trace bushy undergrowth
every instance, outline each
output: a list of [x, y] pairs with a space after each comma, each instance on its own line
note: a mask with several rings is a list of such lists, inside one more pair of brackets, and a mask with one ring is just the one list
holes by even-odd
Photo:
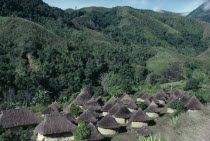
[[177, 115], [184, 112], [185, 110], [184, 104], [182, 102], [178, 101], [175, 101], [171, 103], [169, 107], [176, 110], [175, 116], [176, 115]]
[[84, 122], [82, 122], [78, 124], [78, 128], [76, 130], [73, 134], [74, 136], [74, 140], [77, 141], [88, 141], [88, 137], [90, 136], [90, 131], [88, 127], [88, 124]]

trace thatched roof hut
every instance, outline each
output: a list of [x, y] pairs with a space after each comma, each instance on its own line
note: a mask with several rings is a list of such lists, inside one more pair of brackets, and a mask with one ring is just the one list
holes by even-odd
[[[69, 104], [66, 108], [64, 108], [63, 112], [66, 113], [70, 113], [70, 109], [73, 103]], [[78, 107], [79, 114], [83, 113], [85, 111], [83, 109], [76, 105], [77, 109]]]
[[158, 99], [155, 98], [155, 96], [149, 96], [151, 97], [147, 98], [150, 102], [154, 101], [156, 104], [160, 104], [159, 103]]
[[154, 113], [158, 113], [159, 112], [158, 105], [156, 105], [154, 101], [145, 109], [145, 112]]
[[174, 94], [177, 98], [181, 98], [183, 96], [183, 92], [182, 94], [181, 90], [177, 89], [175, 89], [173, 93], [174, 93]]
[[110, 98], [107, 102], [107, 103], [112, 102], [114, 102], [116, 99], [114, 96]]
[[112, 115], [113, 115], [121, 108], [121, 104], [117, 103], [107, 112]]
[[87, 110], [88, 109], [92, 110], [93, 111], [100, 111], [101, 110], [101, 106], [100, 105], [97, 101], [92, 98], [93, 99], [91, 99], [86, 103], [84, 104], [83, 109]]
[[183, 95], [180, 99], [180, 100], [185, 106], [187, 104], [190, 99], [190, 96], [187, 95]]
[[120, 99], [124, 97], [126, 95], [122, 93], [121, 93], [116, 96], [116, 97]]
[[125, 105], [127, 105], [131, 102], [129, 101], [132, 101], [132, 98], [127, 94], [125, 95], [123, 95], [125, 96], [121, 98], [121, 102]]
[[79, 116], [79, 119], [78, 117], [77, 122], [81, 122], [82, 121], [94, 123], [98, 122], [97, 118], [95, 117], [93, 113], [89, 110], [88, 110], [84, 112]]
[[96, 126], [91, 123], [89, 123], [88, 126], [90, 130], [90, 137], [87, 139], [90, 141], [98, 141], [104, 139], [104, 136], [98, 131], [99, 130], [95, 127]]
[[41, 112], [41, 114], [46, 115], [47, 114], [51, 114], [53, 112], [60, 111], [62, 107], [59, 103], [55, 101], [56, 102], [54, 102]]
[[137, 109], [138, 107], [133, 100], [131, 101], [130, 102], [127, 106], [129, 109]]
[[83, 89], [81, 92], [76, 98], [73, 102], [73, 103], [77, 105], [82, 106], [88, 101], [90, 100], [92, 96], [90, 95], [87, 89]]
[[144, 105], [145, 103], [148, 107], [151, 103], [147, 98], [145, 101], [144, 99]]
[[178, 97], [177, 97], [173, 94], [172, 94], [167, 101], [167, 103], [168, 105], [172, 103], [173, 102], [178, 101]]
[[144, 136], [147, 137], [152, 135], [154, 133], [148, 128], [150, 127], [145, 126], [143, 127], [141, 127], [141, 128], [137, 130], [137, 132], [140, 136]]
[[1, 112], [0, 117], [0, 125], [4, 128], [9, 129], [17, 127], [21, 127], [24, 126], [24, 127], [36, 125], [40, 123], [41, 121], [41, 120], [35, 113], [34, 114], [32, 110], [28, 109], [9, 109], [11, 110], [6, 110]]
[[127, 119], [131, 117], [132, 115], [132, 113], [125, 107], [127, 106], [121, 106], [120, 108], [114, 115], [115, 118], [122, 118]]
[[188, 101], [188, 103], [184, 106], [189, 110], [200, 110], [204, 107], [202, 103], [194, 96]]
[[151, 96], [147, 93], [146, 93], [140, 98], [144, 100], [145, 100]]
[[101, 128], [108, 129], [116, 129], [120, 127], [121, 125], [118, 123], [117, 122], [112, 116], [108, 114], [109, 115], [107, 115], [100, 120], [97, 124], [96, 126]]
[[35, 128], [35, 132], [45, 136], [45, 135], [49, 135], [65, 133], [71, 133], [76, 130], [77, 126], [72, 123], [68, 120], [64, 114], [61, 114], [57, 112], [55, 112], [49, 115], [46, 115], [45, 119]]
[[143, 122], [150, 121], [153, 120], [140, 109], [138, 111], [133, 114], [129, 120], [129, 122]]
[[166, 101], [165, 95], [164, 95], [160, 93], [159, 93], [154, 96], [157, 100], [161, 100]]
[[114, 105], [114, 103], [110, 101], [111, 102], [104, 103], [106, 104], [102, 107], [101, 111], [106, 112], [108, 112]]

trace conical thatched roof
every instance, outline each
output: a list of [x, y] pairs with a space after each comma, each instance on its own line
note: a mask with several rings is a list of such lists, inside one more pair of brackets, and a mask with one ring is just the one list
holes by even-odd
[[144, 100], [150, 97], [150, 95], [146, 93], [140, 98]]
[[122, 93], [121, 93], [116, 96], [116, 97], [121, 99], [122, 98], [126, 95]]
[[159, 111], [158, 106], [155, 104], [154, 100], [145, 110], [145, 112], [156, 113], [160, 112]]
[[66, 113], [65, 115], [68, 120], [73, 123], [76, 123], [76, 119], [73, 117], [71, 113]]
[[142, 91], [137, 97], [137, 98], [141, 98], [146, 92], [147, 91]]
[[[42, 111], [41, 114], [45, 115], [50, 114], [56, 111], [60, 111], [58, 109], [54, 108], [54, 109], [50, 107], [48, 107]], [[56, 110], [55, 111], [55, 109], [56, 109]]]
[[116, 99], [114, 96], [110, 98], [107, 102], [107, 103], [112, 102], [114, 102]]
[[51, 107], [55, 112], [57, 109], [60, 110], [62, 106], [57, 102], [56, 101], [52, 103], [49, 107]]
[[181, 98], [183, 96], [182, 92], [178, 89], [176, 89], [174, 90], [174, 94], [177, 98]]
[[188, 102], [185, 106], [187, 109], [194, 110], [201, 110], [203, 107], [203, 105], [194, 95]]
[[62, 110], [61, 109], [61, 105], [57, 102], [56, 101], [54, 102], [45, 109], [42, 111], [42, 114], [46, 115], [47, 114], [51, 114], [53, 112]]
[[130, 118], [132, 115], [132, 113], [128, 110], [126, 106], [122, 106], [114, 115], [114, 117], [119, 118]]
[[35, 132], [40, 134], [43, 135], [62, 134], [60, 133], [70, 133], [72, 132], [77, 128], [76, 125], [75, 125], [68, 120], [64, 114], [61, 114], [57, 112], [55, 112], [49, 115], [46, 115], [45, 119], [35, 128]]
[[129, 122], [141, 122], [150, 121], [153, 120], [140, 109], [138, 111], [133, 114], [129, 120]]
[[106, 112], [108, 112], [114, 105], [114, 103], [110, 101], [111, 102], [107, 102], [101, 110], [101, 111]]
[[37, 117], [35, 113], [33, 113], [33, 111], [29, 109], [9, 109], [11, 110], [6, 110], [1, 112], [0, 119], [0, 124], [2, 127], [8, 129], [6, 128], [11, 128], [15, 127], [24, 126], [36, 125], [40, 123], [41, 121], [42, 120], [38, 117]]
[[121, 104], [117, 103], [108, 111], [109, 113], [109, 114], [113, 115], [121, 108]]
[[166, 100], [165, 95], [164, 95], [160, 93], [159, 93], [155, 95], [155, 97], [157, 100], [161, 100], [165, 101]]
[[98, 121], [94, 115], [90, 110], [86, 110], [88, 111], [83, 112], [79, 117], [77, 120], [77, 122], [81, 122], [82, 121], [94, 123], [98, 122]]
[[115, 129], [120, 127], [121, 125], [118, 123], [117, 122], [112, 116], [108, 114], [109, 115], [107, 115], [100, 120], [97, 124], [96, 126], [101, 128], [108, 129]]
[[128, 108], [133, 109], [137, 109], [138, 107], [133, 100], [131, 101], [130, 102], [127, 106]]
[[85, 103], [91, 99], [91, 96], [87, 90], [88, 89], [83, 89], [81, 92], [76, 98], [73, 102], [73, 103], [77, 105], [81, 105], [81, 106], [85, 104]]
[[180, 100], [183, 104], [187, 104], [190, 99], [191, 98], [187, 95], [183, 95], [180, 99]]
[[173, 102], [176, 101], [178, 101], [178, 99], [174, 94], [172, 95], [171, 95], [169, 99], [167, 100], [168, 104], [167, 102], [168, 105]]
[[118, 103], [122, 105], [124, 103], [122, 103], [120, 98], [116, 98], [113, 103], [114, 103], [114, 106], [117, 102]]
[[137, 130], [137, 133], [141, 136], [146, 136], [144, 137], [150, 136], [154, 133], [148, 128], [150, 127], [145, 126], [140, 128]]
[[121, 98], [121, 102], [125, 105], [127, 105], [131, 102], [129, 101], [132, 101], [132, 98], [127, 94], [125, 95], [123, 95], [125, 96]]
[[104, 137], [92, 123], [89, 123], [88, 126], [90, 130], [90, 136], [88, 140], [91, 141], [96, 141], [104, 139]]
[[97, 101], [92, 98], [93, 99], [91, 99], [86, 103], [84, 103], [86, 104], [82, 107], [87, 110], [88, 109], [95, 111], [97, 111], [101, 110], [101, 106], [100, 105]]

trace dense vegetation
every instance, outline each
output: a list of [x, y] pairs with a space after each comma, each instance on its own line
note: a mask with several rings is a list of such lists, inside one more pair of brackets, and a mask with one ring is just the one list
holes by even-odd
[[101, 95], [106, 96], [116, 95], [121, 92], [125, 92], [133, 94], [143, 89], [148, 89], [151, 91], [162, 84], [185, 81], [192, 78], [201, 80], [200, 85], [209, 83], [209, 72], [210, 68], [207, 61], [202, 61], [195, 57], [207, 49], [210, 35], [206, 34], [206, 29], [209, 25], [205, 25], [195, 20], [171, 14], [162, 14], [147, 10], [138, 10], [130, 7], [100, 8], [93, 7], [76, 10], [71, 9], [64, 11], [60, 9], [51, 7], [39, 0], [20, 0], [16, 1], [8, 0], [0, 1], [1, 8], [0, 13], [0, 44], [0, 100], [3, 108], [19, 105], [26, 105], [47, 104], [55, 99], [64, 102], [74, 98], [82, 87], [88, 87], [95, 96]]

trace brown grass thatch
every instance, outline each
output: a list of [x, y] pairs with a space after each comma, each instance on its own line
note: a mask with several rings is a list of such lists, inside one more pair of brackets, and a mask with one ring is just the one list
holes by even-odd
[[115, 104], [111, 101], [109, 102], [107, 102], [101, 110], [101, 111], [106, 112], [108, 112], [114, 105]]
[[81, 92], [76, 98], [73, 102], [74, 104], [82, 106], [88, 101], [90, 100], [92, 96], [90, 95], [87, 89], [83, 89]]
[[61, 114], [57, 112], [55, 112], [49, 115], [46, 115], [45, 119], [35, 128], [35, 132], [40, 134], [43, 135], [62, 134], [60, 133], [72, 133], [77, 128], [76, 125], [75, 125], [68, 120], [64, 114]]
[[60, 111], [58, 109], [54, 108], [54, 109], [50, 107], [48, 107], [42, 111], [41, 114], [45, 115], [50, 114], [56, 111]]
[[76, 119], [73, 117], [71, 113], [66, 113], [65, 115], [68, 120], [73, 123], [76, 123]]
[[121, 102], [125, 105], [127, 105], [131, 102], [129, 101], [132, 101], [132, 98], [127, 94], [125, 95], [123, 95], [125, 96], [121, 98]]
[[185, 106], [187, 104], [190, 99], [190, 96], [187, 95], [183, 95], [180, 99], [180, 100]]
[[78, 119], [77, 118], [77, 122], [82, 122], [82, 121], [94, 123], [98, 122], [98, 121], [94, 115], [90, 110], [88, 110], [86, 111], [80, 115]]
[[93, 111], [100, 111], [101, 110], [101, 106], [100, 105], [97, 101], [92, 98], [93, 99], [91, 99], [86, 103], [85, 104], [83, 107], [85, 110], [89, 109]]
[[121, 126], [118, 122], [117, 124], [117, 121], [109, 114], [107, 115], [100, 120], [97, 124], [96, 126], [101, 128], [108, 129], [116, 129], [120, 127]]
[[146, 91], [142, 91], [137, 97], [137, 98], [141, 98], [145, 93], [146, 95]]
[[140, 98], [144, 100], [145, 100], [151, 96], [147, 93], [146, 93]]
[[118, 118], [122, 118], [126, 119], [131, 117], [132, 115], [132, 113], [128, 110], [126, 106], [122, 106], [114, 115], [114, 117]]
[[164, 95], [160, 93], [159, 93], [154, 96], [157, 100], [161, 100], [166, 101], [165, 95]]
[[164, 89], [162, 90], [165, 94], [170, 95], [171, 92], [169, 92], [171, 91], [166, 88], [162, 88]]
[[107, 112], [112, 115], [113, 115], [121, 108], [121, 104], [117, 103]]
[[147, 98], [151, 103], [153, 101], [157, 104], [159, 104], [158, 98], [157, 100], [154, 96], [149, 96], [151, 97]]
[[156, 105], [154, 101], [145, 109], [145, 112], [154, 113], [158, 113], [159, 112], [158, 105]]
[[148, 128], [150, 127], [145, 126], [140, 128], [137, 130], [137, 133], [141, 136], [146, 136], [144, 137], [150, 136], [154, 133]]
[[141, 122], [150, 121], [153, 120], [140, 109], [138, 111], [133, 114], [129, 120], [129, 122]]
[[180, 91], [182, 90], [176, 89], [174, 90], [174, 94], [177, 98], [181, 98], [183, 95], [184, 94]]
[[128, 108], [133, 109], [137, 109], [138, 107], [133, 100], [131, 101], [130, 102], [127, 106]]
[[1, 112], [0, 119], [0, 124], [2, 127], [7, 129], [16, 127], [25, 126], [36, 125], [40, 123], [41, 121], [42, 120], [38, 117], [37, 117], [35, 113], [33, 113], [33, 111], [29, 109], [9, 109], [11, 110], [6, 110]]
[[98, 131], [99, 130], [95, 127], [96, 126], [91, 123], [89, 123], [88, 126], [90, 130], [90, 137], [87, 139], [90, 141], [98, 141], [104, 139], [104, 136]]
[[194, 96], [188, 101], [188, 102], [185, 106], [187, 109], [192, 110], [200, 110], [204, 107], [202, 103]]
[[173, 94], [172, 94], [167, 101], [167, 103], [168, 105], [175, 101], [178, 101], [178, 97], [177, 97]]

